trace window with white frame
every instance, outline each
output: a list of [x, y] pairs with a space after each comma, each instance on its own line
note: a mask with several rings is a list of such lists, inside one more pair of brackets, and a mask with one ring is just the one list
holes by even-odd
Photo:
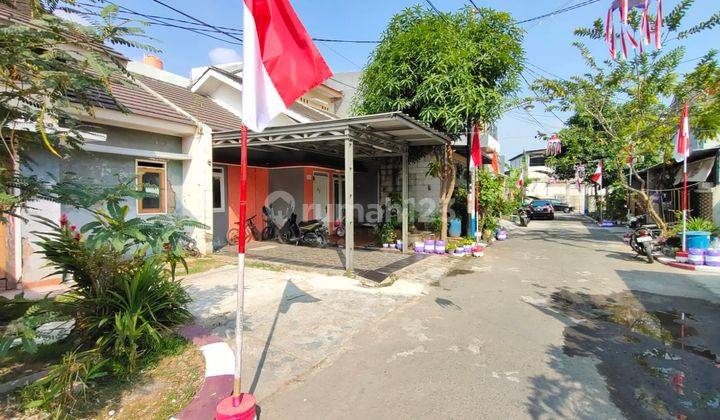
[[167, 177], [166, 163], [158, 161], [146, 161], [138, 160], [136, 163], [136, 171], [139, 189], [149, 195], [138, 200], [138, 214], [159, 214], [166, 213], [167, 209], [167, 199], [166, 195]]
[[214, 167], [213, 170], [212, 188], [213, 210], [216, 212], [225, 212], [225, 183], [224, 168], [220, 167]]

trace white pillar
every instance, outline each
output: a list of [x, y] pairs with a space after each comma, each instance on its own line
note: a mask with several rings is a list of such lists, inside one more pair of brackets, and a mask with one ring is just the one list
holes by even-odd
[[212, 129], [202, 123], [194, 135], [183, 138], [182, 143], [182, 152], [190, 155], [190, 160], [183, 161], [182, 205], [184, 215], [194, 219], [209, 226], [209, 230], [199, 229], [193, 229], [192, 236], [196, 242], [199, 250], [205, 254], [212, 252], [213, 211], [212, 206]]
[[402, 157], [402, 240], [402, 249], [403, 253], [408, 253], [410, 249], [409, 240], [409, 223], [408, 182], [408, 151], [407, 147], [404, 147]]
[[354, 170], [353, 166], [354, 152], [354, 145], [347, 130], [344, 145], [345, 181], [345, 218], [346, 222], [345, 253], [345, 266], [347, 274], [352, 274], [354, 269], [354, 178]]

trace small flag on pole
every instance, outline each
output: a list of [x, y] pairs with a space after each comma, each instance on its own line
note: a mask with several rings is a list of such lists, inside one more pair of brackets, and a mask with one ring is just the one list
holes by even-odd
[[685, 104], [682, 111], [675, 143], [674, 154], [676, 162], [682, 162], [690, 155], [690, 145], [691, 141], [690, 137], [689, 120], [689, 105]]
[[470, 167], [475, 168], [482, 164], [481, 143], [479, 126], [475, 125], [474, 127], [471, 144], [470, 157]]
[[595, 172], [591, 177], [591, 181], [597, 185], [601, 188], [603, 188], [603, 171], [604, 167], [602, 162], [599, 162]]

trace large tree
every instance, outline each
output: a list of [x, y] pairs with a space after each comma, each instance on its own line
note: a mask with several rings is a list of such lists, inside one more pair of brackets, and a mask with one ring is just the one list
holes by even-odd
[[[360, 114], [401, 111], [453, 136], [461, 135], [473, 124], [487, 125], [499, 118], [518, 85], [518, 75], [522, 69], [523, 53], [522, 44], [523, 32], [509, 14], [489, 9], [466, 8], [454, 13], [437, 13], [417, 6], [405, 10], [393, 17], [361, 78], [355, 111]], [[436, 151], [439, 170], [437, 174], [441, 181], [440, 211], [442, 224], [441, 236], [445, 239], [447, 232], [447, 210], [455, 184], [456, 168], [452, 161], [452, 147], [443, 147]]]
[[[694, 1], [683, 0], [668, 14], [663, 22], [664, 47], [660, 50], [632, 51], [628, 58], [598, 60], [590, 52], [586, 45], [579, 41], [573, 44], [579, 51], [586, 63], [587, 72], [567, 79], [539, 79], [534, 83], [544, 100], [551, 103], [551, 107], [574, 113], [567, 125], [559, 134], [564, 143], [564, 154], [549, 161], [561, 175], [571, 176], [574, 166], [583, 163], [593, 165], [598, 161], [603, 161], [607, 171], [619, 186], [634, 193], [657, 224], [666, 232], [667, 225], [651, 204], [654, 198], [637, 172], [643, 168], [672, 159], [672, 139], [677, 130], [681, 106], [688, 101], [691, 107], [691, 128], [695, 137], [701, 140], [715, 137], [720, 134], [719, 97], [720, 73], [715, 51], [709, 51], [688, 74], [681, 74], [680, 67], [685, 61], [685, 49], [681, 42], [704, 30], [720, 25], [720, 13], [683, 31], [682, 21]], [[574, 34], [600, 42], [604, 35], [602, 20], [597, 19], [592, 28], [578, 29]], [[642, 39], [639, 32], [640, 16], [634, 9], [629, 15], [629, 23], [635, 32], [635, 39]], [[635, 182], [629, 182], [627, 173], [622, 171], [629, 171]], [[630, 166], [626, 164], [631, 160], [635, 163]]]

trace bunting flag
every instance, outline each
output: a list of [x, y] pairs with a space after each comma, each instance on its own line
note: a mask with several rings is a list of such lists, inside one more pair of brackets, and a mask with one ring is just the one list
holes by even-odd
[[561, 142], [557, 135], [553, 134], [548, 141], [546, 149], [546, 155], [551, 156], [556, 156], [562, 152], [562, 147]]
[[[662, 36], [663, 14], [662, 0], [656, 0], [657, 3], [654, 24], [654, 29], [651, 22], [650, 9], [650, 4], [652, 0], [614, 0], [608, 10], [605, 21], [605, 40], [609, 47], [610, 53], [614, 60], [617, 58], [616, 42], [616, 31], [614, 27], [613, 16], [615, 11], [618, 10], [620, 15], [620, 31], [619, 31], [623, 57], [627, 60], [628, 52], [628, 41], [635, 50], [639, 48], [641, 53], [645, 51], [643, 45], [649, 45], [654, 34], [654, 47], [661, 50], [662, 44]], [[639, 42], [633, 35], [634, 28], [628, 25], [629, 10], [634, 8], [639, 9], [641, 15], [638, 29], [641, 37]]]
[[493, 150], [492, 155], [492, 167], [493, 171], [497, 174], [500, 174], [500, 166], [497, 151]]
[[304, 94], [320, 84], [332, 75], [331, 71], [291, 6], [288, 0], [244, 0], [243, 65], [243, 78], [242, 115], [244, 124], [251, 130], [257, 132], [263, 131], [271, 120], [284, 111]]
[[686, 103], [683, 108], [679, 123], [678, 132], [676, 138], [674, 151], [674, 155], [676, 162], [683, 162], [690, 154], [691, 144], [689, 124], [689, 105]]

